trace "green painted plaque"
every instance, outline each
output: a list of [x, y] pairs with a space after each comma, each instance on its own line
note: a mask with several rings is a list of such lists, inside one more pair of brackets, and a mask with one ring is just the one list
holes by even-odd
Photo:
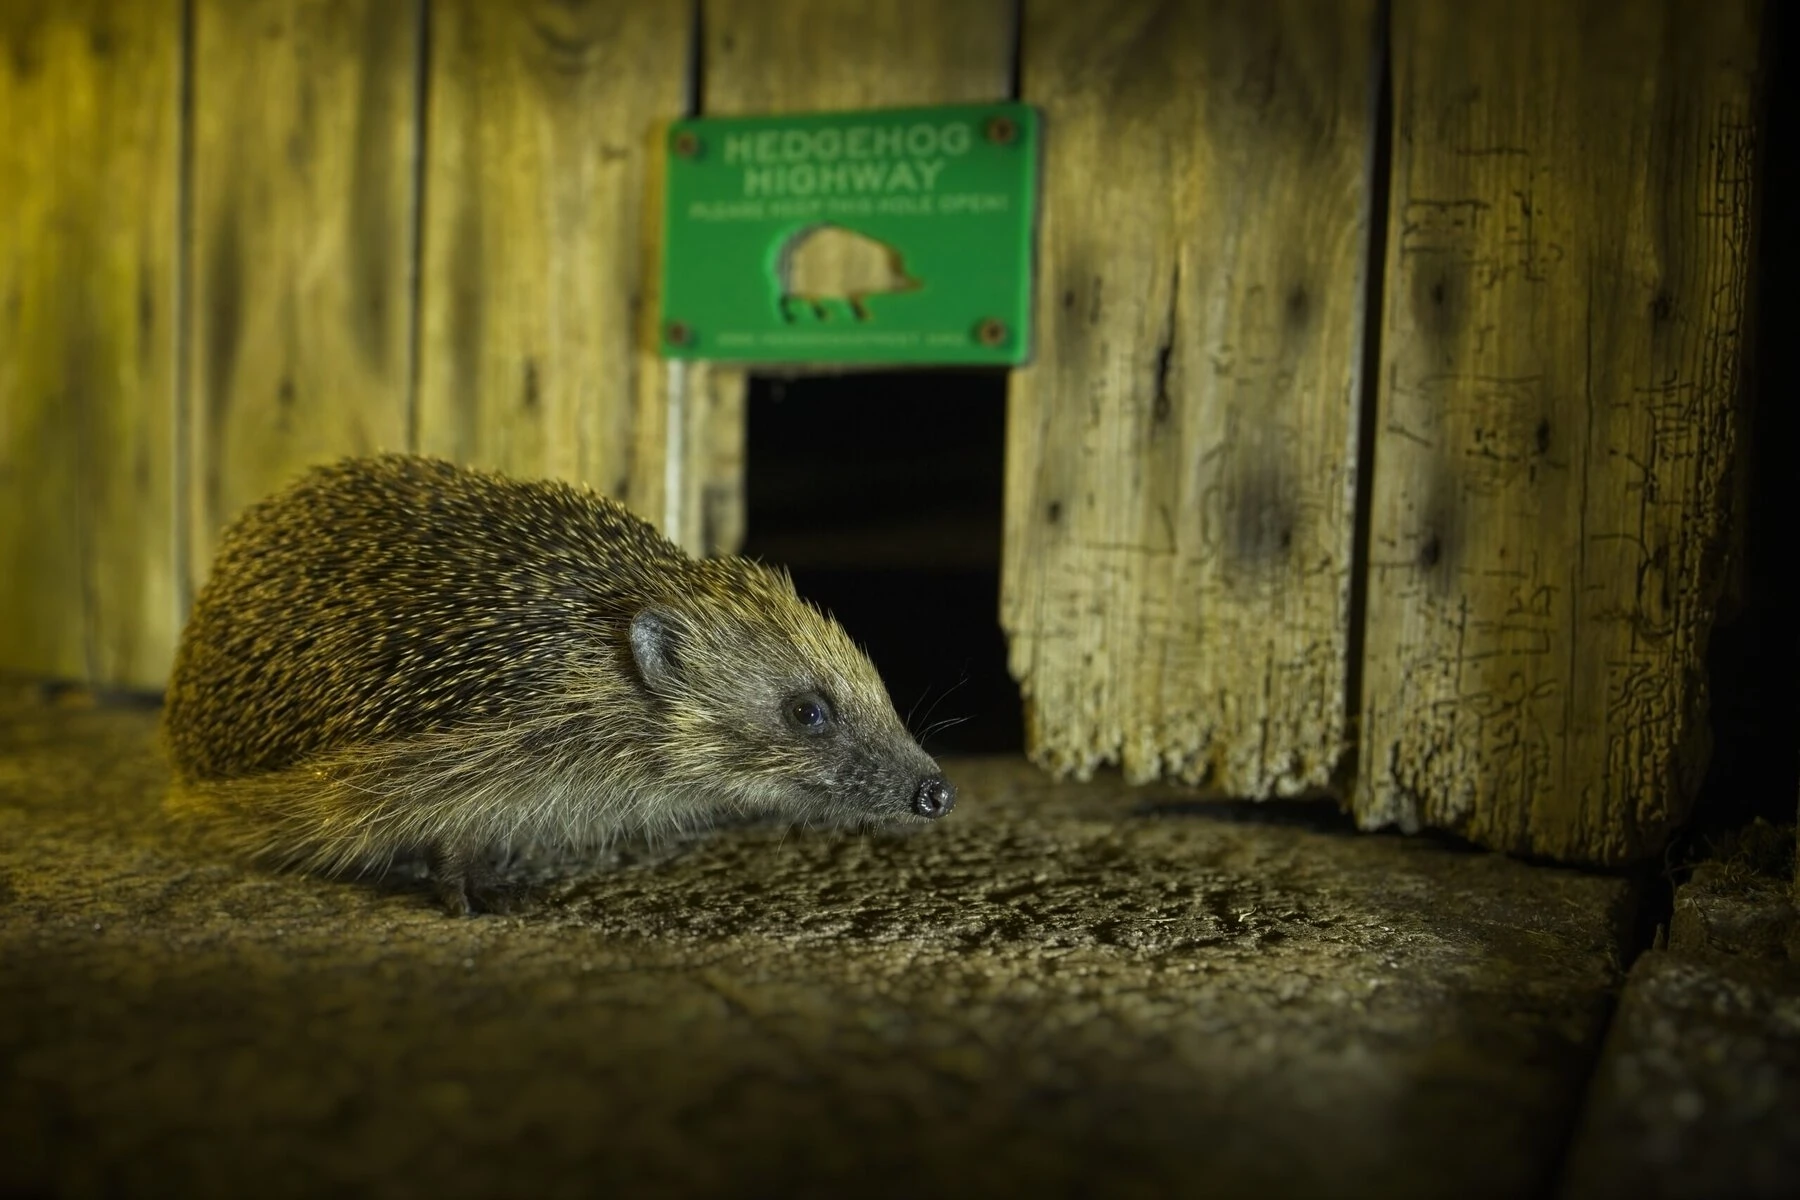
[[1028, 357], [1039, 128], [1037, 113], [1027, 104], [996, 104], [676, 121], [668, 131], [661, 344], [671, 358], [783, 364], [1017, 365]]

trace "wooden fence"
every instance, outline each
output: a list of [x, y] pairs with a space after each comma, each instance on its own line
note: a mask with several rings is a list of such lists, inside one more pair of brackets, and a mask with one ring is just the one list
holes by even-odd
[[1704, 651], [1729, 556], [1754, 189], [1761, 3], [1744, 0], [1112, 0], [699, 0], [5, 0], [0, 28], [0, 667], [112, 685], [157, 688], [221, 524], [307, 464], [347, 452], [411, 447], [520, 472], [582, 479], [629, 502], [696, 552], [730, 551], [741, 537], [745, 377], [731, 369], [668, 367], [655, 356], [657, 121], [678, 116], [1023, 98], [1047, 114], [1036, 360], [1010, 383], [1002, 618], [1037, 762], [1076, 775], [1115, 762], [1134, 780], [1172, 779], [1263, 798], [1329, 790], [1350, 797], [1364, 826], [1443, 827], [1503, 849], [1609, 864], [1653, 855], [1691, 801], [1704, 751]]

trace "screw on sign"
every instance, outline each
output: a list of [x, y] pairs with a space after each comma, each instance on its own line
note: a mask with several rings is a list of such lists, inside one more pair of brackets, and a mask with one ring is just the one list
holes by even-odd
[[986, 318], [977, 325], [975, 338], [985, 346], [999, 346], [1005, 342], [1007, 335], [1007, 327], [1004, 322], [994, 318]]
[[871, 296], [917, 292], [924, 284], [908, 272], [901, 251], [887, 243], [839, 225], [824, 223], [801, 228], [783, 243], [775, 264], [781, 316], [789, 323], [795, 321], [795, 304], [810, 308], [817, 320], [829, 319], [828, 301], [846, 304], [858, 322], [871, 319], [866, 303]]

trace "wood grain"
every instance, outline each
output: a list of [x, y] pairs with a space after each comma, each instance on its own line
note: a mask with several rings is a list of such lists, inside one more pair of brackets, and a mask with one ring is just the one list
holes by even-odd
[[194, 0], [192, 236], [190, 242], [192, 571], [203, 580], [220, 525], [309, 465], [352, 453], [409, 448], [417, 101], [421, 27], [419, 3], [372, 0]]
[[1001, 100], [1008, 96], [1014, 61], [1013, 4], [991, 0], [874, 0], [849, 6], [834, 0], [704, 0], [704, 113], [717, 116], [820, 109], [846, 109]]
[[0, 324], [0, 668], [110, 687], [159, 688], [173, 649], [180, 607], [176, 554], [174, 446], [181, 43], [180, 3], [125, 0], [17, 1], [0, 7]]
[[643, 286], [635, 327], [634, 393], [632, 397], [630, 474], [623, 482], [626, 504], [660, 526], [665, 534], [693, 555], [712, 556], [736, 553], [743, 535], [743, 488], [746, 378], [742, 372], [718, 369], [707, 363], [678, 363], [661, 358], [661, 286], [664, 192], [669, 120], [658, 120], [646, 138], [646, 185], [640, 244]]
[[[684, 112], [691, 54], [692, 8], [665, 0], [573, 3], [545, 0], [504, 6], [477, 0], [440, 0], [432, 9], [418, 433], [422, 450], [513, 472], [583, 482], [608, 495], [630, 499], [647, 519], [661, 522], [664, 463], [637, 461], [641, 325], [653, 300], [654, 260], [643, 242], [655, 216], [648, 208], [654, 124]], [[633, 487], [639, 477], [655, 478], [656, 488]]]
[[[640, 408], [639, 437], [645, 446], [666, 438], [661, 448], [668, 473], [663, 482], [665, 520], [671, 536], [692, 553], [709, 556], [737, 553], [745, 533], [745, 452], [747, 377], [742, 371], [718, 368], [702, 363], [680, 365], [660, 363], [646, 368], [643, 378], [653, 384], [660, 379], [660, 419]], [[646, 452], [641, 461], [651, 464], [657, 457]]]
[[1479, 0], [1458, 12], [1421, 0], [1398, 0], [1394, 10], [1395, 143], [1373, 512], [1362, 782], [1355, 803], [1364, 826], [1448, 827], [1486, 846], [1611, 865], [1652, 856], [1687, 810], [1705, 758], [1705, 652], [1727, 539], [1750, 223], [1759, 6], [1750, 0], [1534, 0], [1526, 5]]
[[1165, 778], [1259, 799], [1331, 786], [1347, 747], [1347, 676], [1357, 421], [1373, 112], [1374, 5], [1228, 0], [1174, 5], [1138, 0], [1103, 6], [1046, 0], [1025, 6], [1023, 98], [1044, 106], [1047, 130], [1034, 364], [1014, 374], [1009, 403], [1003, 618], [1027, 709], [1028, 752], [1039, 765], [1081, 778], [1115, 762], [1133, 782]]

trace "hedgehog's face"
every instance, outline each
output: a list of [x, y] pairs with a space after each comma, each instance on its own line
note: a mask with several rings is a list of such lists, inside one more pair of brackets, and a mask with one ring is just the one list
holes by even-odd
[[683, 786], [713, 788], [748, 809], [771, 810], [803, 820], [849, 825], [930, 820], [943, 816], [954, 804], [955, 790], [904, 727], [875, 668], [838, 625], [788, 593], [771, 618], [760, 595], [750, 607], [696, 602], [648, 608], [633, 621], [630, 632], [632, 658], [655, 706], [667, 762], [684, 775]]

